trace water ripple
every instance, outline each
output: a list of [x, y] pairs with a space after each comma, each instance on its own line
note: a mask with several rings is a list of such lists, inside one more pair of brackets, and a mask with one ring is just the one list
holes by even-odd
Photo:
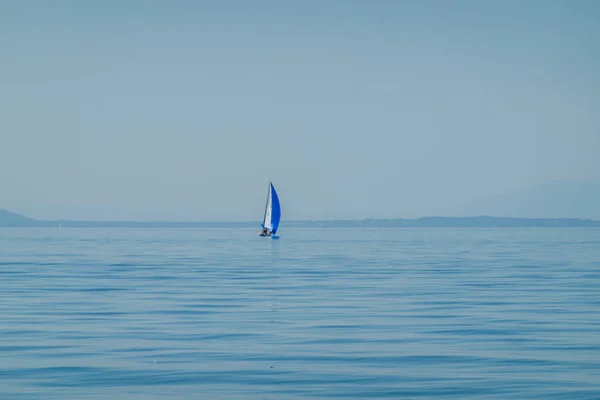
[[289, 229], [279, 241], [264, 240], [248, 229], [47, 229], [0, 229], [0, 316], [0, 398], [15, 399], [197, 399], [331, 399], [464, 398], [600, 399], [600, 230], [596, 229], [348, 229]]

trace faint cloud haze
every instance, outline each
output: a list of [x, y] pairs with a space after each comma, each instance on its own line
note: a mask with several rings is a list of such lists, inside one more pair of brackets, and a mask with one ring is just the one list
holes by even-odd
[[285, 219], [389, 218], [437, 215], [470, 206], [483, 199], [554, 181], [600, 181], [600, 48], [600, 3], [532, 0], [527, 2], [429, 1], [376, 2], [324, 1], [119, 2], [111, 0], [103, 2], [0, 2], [0, 159], [1, 207], [38, 218], [170, 220], [259, 220], [262, 215], [268, 180], [272, 179], [280, 195]]

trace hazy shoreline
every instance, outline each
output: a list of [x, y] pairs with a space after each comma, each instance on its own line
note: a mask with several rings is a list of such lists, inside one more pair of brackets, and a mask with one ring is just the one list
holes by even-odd
[[[600, 227], [600, 221], [588, 219], [564, 218], [529, 218], [507, 217], [477, 216], [475, 217], [424, 217], [412, 219], [373, 219], [351, 220], [316, 220], [294, 221], [282, 221], [282, 227], [315, 228], [397, 228], [401, 227], [414, 228], [473, 228], [477, 227], [488, 228], [551, 227], [557, 228], [564, 227]], [[20, 214], [0, 210], [0, 227], [68, 227], [91, 228], [101, 227], [112, 228], [254, 228], [260, 225], [260, 221], [231, 222], [183, 221], [92, 221], [70, 220], [41, 220], [29, 218]]]

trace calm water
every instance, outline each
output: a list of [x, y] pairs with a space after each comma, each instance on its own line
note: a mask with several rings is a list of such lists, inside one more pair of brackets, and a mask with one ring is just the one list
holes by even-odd
[[600, 399], [600, 229], [319, 229], [283, 229], [280, 241], [257, 237], [256, 230], [204, 229], [0, 229], [0, 399], [347, 399], [396, 398], [463, 399]]

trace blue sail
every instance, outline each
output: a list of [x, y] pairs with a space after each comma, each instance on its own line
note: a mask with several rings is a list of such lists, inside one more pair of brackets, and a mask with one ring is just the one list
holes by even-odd
[[271, 194], [272, 198], [271, 207], [271, 219], [272, 231], [273, 235], [276, 233], [280, 222], [281, 214], [281, 209], [279, 199], [274, 187], [271, 182]]

